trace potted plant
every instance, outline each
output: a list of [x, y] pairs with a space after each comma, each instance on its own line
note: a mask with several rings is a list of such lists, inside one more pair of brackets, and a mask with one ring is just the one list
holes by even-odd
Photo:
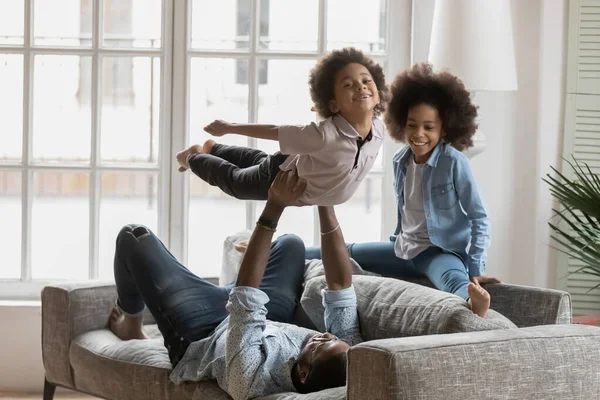
[[[544, 181], [549, 184], [551, 193], [560, 205], [559, 210], [552, 210], [563, 224], [548, 222], [553, 231], [552, 238], [559, 245], [558, 250], [581, 262], [583, 266], [572, 273], [580, 272], [600, 277], [600, 178], [592, 172], [588, 165], [579, 161], [573, 156], [573, 162], [566, 161], [573, 169], [575, 174], [572, 180], [553, 168], [556, 178], [548, 174]], [[600, 284], [589, 290], [596, 289]]]

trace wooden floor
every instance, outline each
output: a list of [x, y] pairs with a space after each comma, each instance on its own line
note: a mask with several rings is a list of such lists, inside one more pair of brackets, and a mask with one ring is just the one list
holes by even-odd
[[[0, 392], [0, 399], [5, 400], [42, 400], [42, 393], [4, 393]], [[54, 397], [54, 400], [92, 400], [97, 398], [73, 392], [71, 393], [65, 393], [64, 391], [58, 392], [58, 390]]]

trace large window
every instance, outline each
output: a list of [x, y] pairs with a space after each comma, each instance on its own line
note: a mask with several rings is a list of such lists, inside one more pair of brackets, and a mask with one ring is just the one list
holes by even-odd
[[[62, 0], [60, 8], [51, 0], [0, 0], [0, 216], [0, 245], [2, 252], [0, 275], [0, 297], [35, 297], [44, 282], [59, 279], [111, 279], [115, 237], [122, 224], [133, 222], [149, 225], [191, 270], [203, 276], [219, 276], [223, 241], [227, 235], [252, 227], [264, 203], [234, 200], [190, 173], [176, 173], [174, 153], [190, 143], [201, 143], [210, 137], [201, 128], [214, 119], [281, 124], [305, 124], [315, 120], [308, 91], [308, 73], [319, 57], [329, 50], [351, 45], [365, 50], [385, 67], [388, 62], [389, 6], [385, 0], [194, 0], [176, 2], [156, 0]], [[382, 156], [354, 197], [337, 210], [348, 241], [379, 240], [383, 219], [382, 196], [385, 173]], [[277, 234], [296, 233], [309, 245], [319, 245], [315, 208], [308, 207], [286, 210]], [[226, 135], [219, 142], [256, 147], [273, 153], [278, 143]]]

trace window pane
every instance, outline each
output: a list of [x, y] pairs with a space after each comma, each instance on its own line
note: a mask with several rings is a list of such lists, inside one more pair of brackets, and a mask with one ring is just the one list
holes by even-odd
[[[385, 41], [386, 33], [386, 0], [328, 0], [327, 23], [327, 49], [331, 50], [348, 46], [352, 46], [367, 52], [381, 53], [386, 51], [386, 45]], [[349, 21], [355, 21], [358, 14], [360, 19], [354, 23], [349, 23]]]
[[249, 49], [249, 44], [250, 26], [251, 0], [193, 0], [191, 6], [191, 47], [199, 49], [224, 49], [228, 50], [237, 49]]
[[[259, 87], [259, 93], [258, 121], [262, 123], [270, 123], [280, 125], [308, 124], [316, 119], [316, 114], [310, 110], [312, 105], [308, 85], [309, 72], [315, 64], [315, 60], [268, 60], [268, 69], [267, 82]], [[278, 143], [273, 141], [259, 140], [258, 147], [266, 152], [271, 153], [279, 150]]]
[[[304, 207], [287, 207], [282, 215], [277, 227], [277, 231], [273, 237], [278, 237], [284, 234], [294, 234], [300, 237], [304, 242], [306, 246], [314, 246], [314, 224], [315, 218], [314, 214], [317, 207], [306, 206]], [[266, 202], [264, 201], [256, 201], [256, 219], [258, 219], [264, 209]]]
[[379, 241], [381, 237], [382, 205], [382, 177], [367, 176], [357, 191], [350, 200], [342, 205], [336, 207], [336, 214], [343, 230], [345, 240], [350, 243]]
[[0, 222], [0, 243], [2, 243], [2, 266], [0, 269], [0, 279], [16, 279], [20, 278], [21, 272], [21, 221], [22, 216], [21, 212], [22, 208], [21, 185], [21, 172], [16, 172], [0, 171]]
[[290, 0], [260, 0], [260, 41], [259, 43], [260, 49], [265, 49], [282, 51], [316, 51], [318, 46], [318, 10], [319, 4], [318, 0], [289, 1]]
[[[206, 140], [213, 137], [203, 131], [204, 126], [216, 119], [221, 119], [231, 122], [244, 123], [248, 122], [248, 86], [247, 82], [248, 60], [193, 58], [190, 65], [190, 120], [189, 143], [197, 143], [201, 144]], [[227, 135], [214, 139], [220, 143], [246, 146], [248, 142], [247, 138], [239, 135]], [[239, 79], [245, 75], [245, 80]]]
[[209, 185], [191, 173], [189, 178], [190, 190], [188, 232], [188, 260], [187, 267], [197, 275], [205, 277], [220, 277], [224, 240], [229, 236], [246, 228], [246, 203], [226, 195], [218, 188]]
[[[221, 119], [243, 123], [248, 121], [248, 91], [247, 78], [248, 64], [247, 60], [195, 58], [191, 60], [190, 107], [190, 123], [189, 142], [202, 144], [206, 140], [213, 137], [202, 131], [205, 125], [216, 119]], [[188, 171], [190, 188], [188, 235], [188, 268], [201, 276], [209, 276], [218, 277], [220, 274], [223, 243], [226, 237], [245, 228], [246, 203], [224, 194], [219, 188], [208, 185]], [[227, 135], [216, 140], [223, 144], [247, 145], [247, 139], [241, 136]]]
[[0, 0], [0, 45], [4, 44], [13, 45], [21, 45], [25, 42], [23, 38], [24, 32], [24, 0]]
[[161, 48], [161, 0], [104, 0], [103, 37], [103, 45], [109, 47], [142, 48]]
[[82, 46], [89, 47], [92, 43], [91, 38], [92, 30], [93, 0], [61, 0], [59, 7], [56, 0], [34, 0], [33, 18], [34, 40], [34, 45], [65, 46]]
[[91, 129], [91, 57], [47, 55], [35, 55], [33, 87], [33, 156], [36, 161], [89, 162], [90, 157]]
[[101, 121], [101, 158], [103, 162], [157, 163], [158, 155], [160, 94], [160, 59], [145, 57], [105, 57], [102, 62]]
[[55, 172], [35, 172], [33, 181], [34, 187], [32, 210], [31, 254], [32, 260], [32, 279], [88, 279], [89, 273], [89, 173]]
[[0, 54], [0, 97], [0, 132], [0, 161], [20, 161], [22, 153], [23, 103], [23, 55]]
[[118, 233], [123, 226], [130, 223], [143, 224], [157, 234], [158, 217], [157, 174], [149, 173], [110, 172], [101, 174], [100, 224], [99, 231], [99, 278], [105, 280], [113, 280], [113, 262], [115, 250], [115, 241]]

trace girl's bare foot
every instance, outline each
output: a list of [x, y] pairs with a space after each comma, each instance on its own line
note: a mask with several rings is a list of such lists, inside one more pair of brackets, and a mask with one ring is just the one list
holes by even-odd
[[142, 339], [149, 339], [144, 333], [142, 328], [143, 324], [142, 316], [133, 316], [125, 315], [116, 305], [113, 309], [109, 318], [109, 329], [118, 337], [123, 340]]
[[490, 307], [490, 296], [488, 292], [480, 286], [473, 283], [469, 283], [468, 288], [468, 293], [470, 298], [469, 302], [472, 312], [483, 318], [485, 318]]
[[204, 142], [202, 149], [202, 152], [206, 154], [211, 154], [211, 151], [213, 147], [216, 143], [214, 140], [210, 139]]
[[184, 172], [189, 168], [188, 161], [188, 157], [193, 154], [202, 153], [202, 146], [195, 144], [184, 150], [176, 154], [176, 160], [180, 166], [178, 170], [180, 172]]

